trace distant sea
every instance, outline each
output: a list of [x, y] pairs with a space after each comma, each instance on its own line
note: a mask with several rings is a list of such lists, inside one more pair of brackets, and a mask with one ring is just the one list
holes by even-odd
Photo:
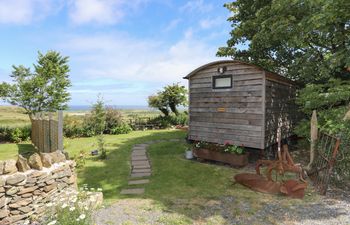
[[[151, 111], [156, 110], [144, 105], [108, 105], [108, 107], [111, 107], [116, 109], [129, 110], [149, 110]], [[66, 111], [87, 111], [91, 109], [91, 105], [70, 105], [68, 110]]]

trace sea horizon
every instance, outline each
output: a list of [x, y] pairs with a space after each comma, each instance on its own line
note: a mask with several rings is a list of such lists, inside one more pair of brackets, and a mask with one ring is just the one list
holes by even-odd
[[[105, 105], [108, 107], [115, 108], [113, 109], [131, 110], [152, 110], [150, 111], [157, 110], [146, 105]], [[68, 106], [69, 108], [65, 111], [86, 111], [91, 110], [92, 106], [93, 105], [70, 105]]]

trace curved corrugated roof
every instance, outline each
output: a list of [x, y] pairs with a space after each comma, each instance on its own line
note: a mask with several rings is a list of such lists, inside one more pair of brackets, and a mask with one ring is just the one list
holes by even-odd
[[237, 60], [221, 60], [217, 61], [214, 61], [201, 66], [197, 68], [184, 77], [184, 79], [189, 79], [190, 77], [194, 75], [198, 72], [208, 67], [216, 65], [231, 63], [238, 63], [248, 65], [257, 68], [257, 69], [265, 71], [266, 77], [268, 77], [275, 80], [275, 79], [291, 84], [295, 85], [297, 84], [293, 81], [285, 77], [280, 75], [266, 70], [259, 66], [249, 63]]

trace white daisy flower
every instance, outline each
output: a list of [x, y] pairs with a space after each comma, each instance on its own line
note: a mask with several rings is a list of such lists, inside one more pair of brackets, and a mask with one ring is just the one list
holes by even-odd
[[85, 214], [81, 214], [79, 217], [80, 220], [82, 220], [86, 218], [86, 215]]

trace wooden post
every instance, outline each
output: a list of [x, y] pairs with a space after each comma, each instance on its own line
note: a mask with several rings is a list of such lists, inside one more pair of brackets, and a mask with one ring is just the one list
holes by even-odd
[[58, 132], [57, 130], [58, 134], [58, 150], [63, 151], [63, 111], [59, 110], [61, 111], [58, 111]]

